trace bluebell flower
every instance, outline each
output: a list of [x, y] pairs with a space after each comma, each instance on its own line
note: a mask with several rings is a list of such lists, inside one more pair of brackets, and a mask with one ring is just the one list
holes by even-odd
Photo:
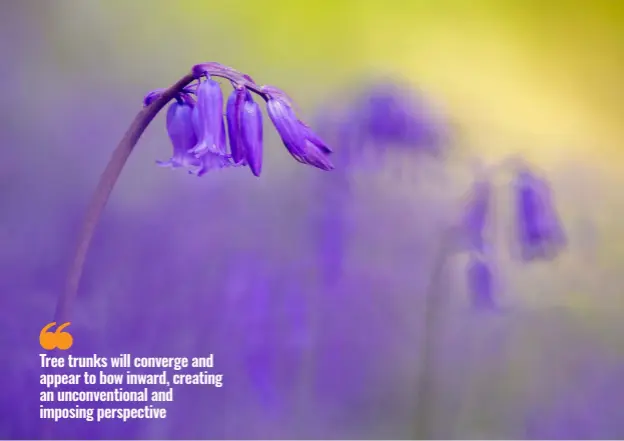
[[198, 138], [198, 142], [189, 152], [197, 157], [201, 163], [200, 169], [192, 172], [200, 176], [211, 170], [225, 168], [234, 165], [230, 157], [227, 153], [225, 126], [222, 115], [223, 99], [219, 84], [212, 80], [205, 80], [197, 89], [197, 103], [193, 111], [193, 126]]
[[480, 177], [474, 182], [466, 200], [462, 215], [461, 225], [463, 242], [467, 249], [472, 251], [485, 252], [485, 245], [484, 235], [485, 231], [491, 211], [492, 199], [492, 186], [490, 180], [484, 177]]
[[557, 256], [566, 244], [565, 234], [557, 212], [552, 199], [552, 193], [547, 181], [531, 172], [528, 168], [523, 166], [519, 170], [513, 184], [515, 200], [515, 218], [517, 242], [520, 250], [520, 258], [525, 261], [531, 261], [541, 259], [551, 259]]
[[328, 171], [334, 168], [328, 157], [332, 150], [305, 124], [296, 117], [295, 113], [289, 103], [280, 98], [276, 98], [270, 97], [267, 102], [267, 110], [269, 115], [285, 146], [291, 155], [298, 161], [302, 163], [314, 166], [320, 169]]
[[241, 113], [244, 106], [246, 95], [248, 93], [244, 87], [235, 87], [228, 100], [226, 106], [226, 114], [230, 147], [232, 158], [235, 163], [244, 165], [246, 162], [245, 153], [240, 139], [241, 135], [240, 127], [241, 121]]
[[225, 126], [222, 113], [223, 105], [223, 97], [219, 83], [209, 78], [199, 85], [196, 92], [197, 98], [197, 105], [195, 106], [193, 122], [198, 139], [197, 145], [192, 149], [192, 153], [199, 155], [205, 152], [208, 152], [225, 155], [226, 151]]
[[[216, 62], [196, 64], [172, 85], [165, 89], [157, 89], [147, 94], [143, 100], [143, 107], [134, 118], [115, 149], [98, 183], [81, 228], [78, 243], [67, 277], [67, 284], [56, 305], [55, 320], [62, 323], [70, 319], [88, 249], [97, 223], [114, 187], [138, 141], [160, 111], [169, 104], [166, 121], [167, 132], [173, 146], [173, 156], [167, 161], [156, 161], [162, 167], [184, 167], [200, 176], [212, 169], [238, 164], [227, 151], [227, 138], [223, 116], [223, 97], [219, 84], [212, 78], [223, 78], [228, 80], [236, 90], [245, 92], [245, 101], [242, 111], [234, 105], [234, 112], [230, 111], [230, 152], [233, 144], [237, 159], [244, 157], [255, 175], [260, 176], [262, 164], [262, 116], [250, 93], [254, 93], [266, 102], [281, 103], [288, 112], [272, 112], [271, 118], [276, 125], [283, 129], [285, 119], [296, 133], [290, 138], [296, 142], [287, 146], [296, 149], [296, 156], [299, 161], [327, 170], [333, 168], [327, 157], [331, 151], [306, 124], [298, 120], [292, 108], [293, 103], [286, 93], [275, 87], [258, 85], [250, 76]], [[280, 136], [284, 137], [284, 131], [280, 129]], [[240, 151], [239, 146], [243, 146], [244, 154]]]
[[240, 122], [241, 130], [241, 135], [240, 139], [242, 149], [245, 155], [246, 162], [255, 176], [259, 177], [262, 169], [263, 141], [263, 128], [261, 108], [255, 103], [250, 93], [246, 92], [244, 104], [242, 109]]
[[[375, 170], [383, 166], [384, 156], [392, 150], [403, 150], [407, 152], [424, 152], [437, 156], [441, 153], [445, 143], [449, 139], [450, 127], [446, 118], [436, 109], [431, 101], [425, 97], [415, 93], [403, 85], [392, 81], [362, 85], [353, 98], [340, 100], [346, 104], [336, 105], [335, 99], [323, 107], [319, 119], [323, 132], [336, 146], [336, 159], [342, 167], [356, 164], [360, 167], [365, 164]], [[365, 161], [372, 156], [370, 163]]]
[[360, 112], [361, 123], [363, 123], [373, 141], [400, 142], [406, 141], [409, 137], [409, 132], [412, 121], [411, 116], [412, 110], [409, 102], [400, 91], [396, 85], [388, 83], [375, 85], [367, 90], [366, 94], [362, 95], [358, 101]]
[[467, 286], [472, 306], [478, 309], [491, 309], [496, 306], [495, 299], [493, 269], [482, 253], [470, 253], [466, 271]]
[[[144, 99], [144, 106], [150, 106], [164, 94], [176, 90], [175, 99], [188, 105], [194, 109], [191, 116], [192, 128], [197, 142], [187, 150], [191, 156], [185, 156], [185, 161], [175, 160], [176, 166], [185, 165], [189, 166], [190, 172], [200, 176], [213, 169], [237, 166], [249, 166], [254, 175], [259, 176], [262, 168], [263, 132], [262, 114], [260, 108], [250, 94], [254, 93], [266, 101], [269, 115], [287, 149], [297, 161], [325, 170], [332, 170], [333, 166], [328, 157], [332, 152], [328, 145], [307, 125], [296, 117], [293, 101], [285, 92], [274, 86], [259, 86], [251, 77], [232, 68], [215, 62], [197, 64], [192, 69], [192, 74], [186, 77], [177, 85], [169, 89], [157, 89], [147, 94]], [[223, 115], [223, 97], [219, 83], [212, 77], [226, 78], [230, 81], [234, 89], [226, 104], [227, 134]], [[198, 83], [191, 84], [185, 78], [194, 78]], [[176, 150], [176, 158], [182, 156]], [[229, 152], [227, 147], [229, 135]]]
[[429, 150], [433, 152], [438, 150], [442, 141], [446, 138], [446, 128], [440, 119], [435, 113], [431, 105], [425, 97], [416, 95], [408, 88], [395, 83], [387, 82], [372, 85], [364, 88], [364, 92], [357, 97], [351, 105], [350, 118], [355, 119], [360, 127], [360, 131], [373, 143], [396, 144]]
[[166, 121], [167, 132], [173, 146], [173, 154], [170, 160], [166, 161], [157, 161], [158, 166], [175, 168], [180, 167], [192, 168], [200, 166], [201, 161], [188, 151], [195, 146], [197, 142], [197, 137], [193, 128], [192, 115], [194, 106], [190, 103], [181, 101], [176, 101], [168, 106]]

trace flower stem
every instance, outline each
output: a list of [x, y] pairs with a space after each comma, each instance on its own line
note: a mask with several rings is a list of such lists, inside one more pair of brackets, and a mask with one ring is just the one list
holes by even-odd
[[164, 91], [160, 97], [139, 112], [114, 151], [101, 177], [88, 207], [82, 227], [74, 257], [67, 276], [65, 289], [58, 300], [55, 313], [55, 321], [60, 324], [69, 321], [72, 313], [72, 307], [76, 297], [86, 257], [96, 226], [111, 193], [128, 159], [139, 139], [150, 123], [164, 106], [195, 79], [192, 73], [189, 73], [172, 86]]
[[436, 368], [436, 351], [437, 343], [436, 338], [441, 327], [441, 318], [440, 314], [444, 306], [444, 299], [438, 289], [448, 257], [452, 252], [455, 238], [457, 233], [453, 229], [445, 231], [439, 251], [435, 261], [431, 277], [425, 295], [424, 316], [421, 355], [422, 361], [416, 382], [416, 399], [414, 425], [414, 439], [433, 439], [432, 428], [432, 420], [435, 407], [435, 392], [434, 387]]

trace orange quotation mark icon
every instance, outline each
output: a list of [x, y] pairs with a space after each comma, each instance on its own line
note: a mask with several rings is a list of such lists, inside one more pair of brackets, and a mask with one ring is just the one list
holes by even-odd
[[39, 341], [42, 348], [46, 350], [52, 350], [56, 348], [63, 350], [69, 349], [73, 344], [73, 338], [71, 334], [67, 332], [62, 331], [72, 323], [68, 322], [62, 324], [53, 332], [48, 330], [56, 325], [56, 322], [52, 322], [43, 327], [40, 333]]

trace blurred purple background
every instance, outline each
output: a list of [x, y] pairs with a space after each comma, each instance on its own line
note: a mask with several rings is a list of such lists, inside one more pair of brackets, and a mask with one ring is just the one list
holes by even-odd
[[[578, 151], [591, 152], [594, 147], [570, 148], [576, 153], [544, 155], [543, 168], [555, 187], [571, 246], [559, 260], [526, 267], [508, 257], [510, 207], [507, 175], [497, 183], [495, 247], [499, 310], [483, 311], [472, 308], [465, 284], [465, 256], [445, 252], [446, 231], [457, 221], [463, 195], [473, 179], [469, 165], [476, 155], [495, 162], [520, 145], [532, 145], [525, 153], [535, 160], [534, 153], [594, 134], [595, 125], [571, 130], [568, 137], [480, 125], [471, 111], [449, 109], [451, 132], [443, 137], [443, 154], [385, 141], [356, 143], [348, 155], [332, 112], [361, 90], [356, 80], [370, 73], [365, 40], [338, 39], [340, 18], [356, 7], [348, 2], [305, 2], [301, 10], [326, 10], [328, 31], [313, 45], [312, 16], [289, 42], [284, 36], [289, 10], [275, 7], [275, 36], [253, 17], [263, 4], [179, 2], [205, 19], [189, 18], [166, 2], [24, 1], [0, 2], [1, 91], [4, 103], [0, 127], [0, 285], [4, 317], [0, 438], [137, 439], [264, 438], [269, 439], [410, 438], [416, 436], [417, 377], [422, 367], [428, 292], [444, 300], [436, 318], [433, 385], [428, 438], [616, 438], [624, 436], [623, 347], [620, 338], [622, 238], [620, 181], [608, 159], [591, 163]], [[211, 60], [233, 65], [263, 83], [279, 85], [296, 98], [308, 123], [331, 129], [327, 135], [336, 145], [336, 171], [326, 173], [292, 161], [265, 117], [265, 166], [260, 180], [247, 169], [220, 170], [200, 178], [154, 166], [171, 153], [161, 114], [142, 137], [110, 199], [89, 252], [71, 327], [74, 355], [215, 356], [215, 372], [224, 373], [224, 387], [177, 386], [166, 419], [100, 423], [66, 420], [53, 424], [39, 419], [39, 329], [52, 319], [56, 300], [62, 289], [86, 206], [108, 158], [149, 90], [172, 84], [195, 63]], [[362, 7], [354, 28], [384, 9], [372, 0]], [[620, 159], [605, 140], [601, 156]], [[388, 23], [400, 8], [394, 4], [383, 17]], [[622, 141], [615, 129], [600, 139]], [[310, 65], [300, 60], [297, 49], [309, 52]], [[433, 277], [442, 255], [444, 264], [440, 275]], [[323, 125], [318, 112], [333, 121]], [[443, 83], [425, 89], [443, 91]]]

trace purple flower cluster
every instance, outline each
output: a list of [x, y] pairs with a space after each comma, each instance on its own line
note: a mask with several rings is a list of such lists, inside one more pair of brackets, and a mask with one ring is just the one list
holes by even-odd
[[[555, 207], [550, 187], [546, 179], [536, 174], [522, 161], [515, 165], [513, 184], [515, 243], [519, 251], [518, 255], [523, 262], [552, 259], [556, 258], [565, 247], [566, 241], [564, 231]], [[480, 306], [493, 305], [494, 291], [490, 252], [492, 246], [484, 236], [492, 211], [492, 185], [488, 178], [481, 176], [475, 180], [463, 212], [462, 225], [462, 243], [470, 254], [467, 270], [468, 288], [474, 304]]]
[[[328, 157], [333, 151], [309, 127], [296, 116], [291, 100], [286, 93], [273, 86], [258, 86], [251, 77], [219, 63], [203, 63], [193, 67], [192, 71], [196, 81], [179, 92], [168, 108], [166, 125], [168, 134], [173, 146], [173, 156], [167, 161], [156, 161], [161, 167], [185, 167], [190, 173], [201, 176], [210, 170], [231, 167], [248, 166], [255, 176], [260, 176], [262, 169], [263, 143], [263, 119], [260, 107], [253, 99], [252, 92], [265, 100], [268, 114], [289, 153], [299, 162], [329, 171], [334, 168]], [[233, 89], [225, 105], [225, 122], [223, 116], [224, 99], [219, 82], [215, 81], [214, 77], [226, 78], [231, 82]], [[148, 106], [163, 94], [163, 88], [147, 93], [143, 105]]]
[[468, 261], [466, 269], [466, 279], [468, 291], [473, 306], [479, 309], [489, 309], [495, 306], [493, 276], [491, 258], [491, 249], [489, 241], [485, 234], [487, 228], [490, 222], [492, 207], [493, 192], [491, 180], [484, 174], [474, 181], [464, 210], [462, 222], [463, 232], [463, 242], [469, 253]]
[[415, 147], [434, 147], [442, 140], [443, 132], [437, 122], [431, 106], [424, 98], [415, 94], [411, 90], [394, 83], [382, 83], [373, 85], [355, 99], [351, 107], [351, 115], [355, 119], [366, 137], [375, 143], [390, 143]]
[[423, 151], [438, 156], [449, 137], [449, 125], [445, 118], [426, 97], [398, 83], [389, 81], [379, 83], [367, 84], [360, 88], [353, 98], [341, 100], [345, 105], [338, 108], [334, 106], [335, 99], [330, 105], [324, 106], [318, 118], [324, 132], [330, 133], [339, 148], [338, 154], [344, 163], [349, 163], [351, 158], [361, 156], [361, 150], [370, 146], [375, 152], [379, 152], [390, 146], [394, 149], [405, 149], [409, 151]]

